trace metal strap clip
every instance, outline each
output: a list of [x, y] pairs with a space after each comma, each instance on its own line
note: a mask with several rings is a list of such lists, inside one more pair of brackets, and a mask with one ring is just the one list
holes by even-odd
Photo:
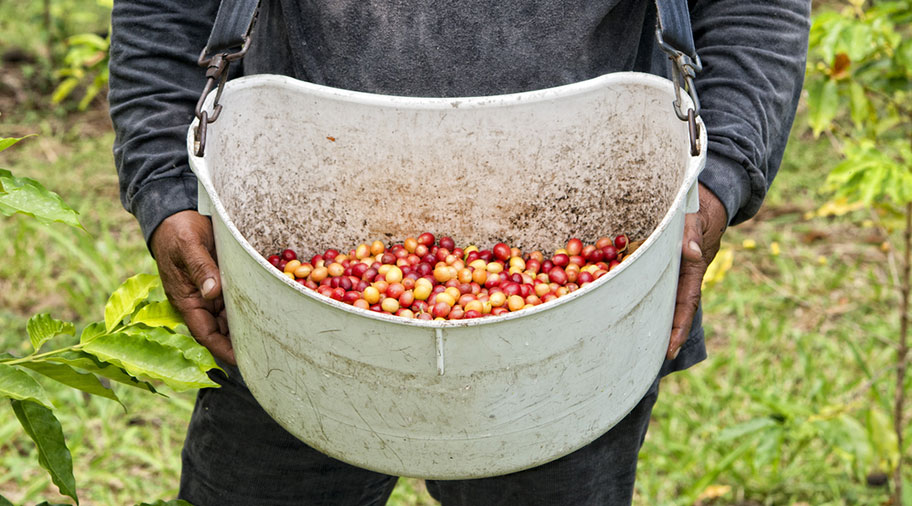
[[[244, 39], [244, 45], [235, 53], [221, 52], [208, 56], [208, 46], [204, 47], [198, 59], [198, 65], [207, 68], [206, 75], [207, 81], [195, 109], [195, 114], [199, 121], [194, 134], [195, 156], [199, 157], [203, 156], [205, 150], [207, 125], [217, 120], [222, 109], [222, 105], [219, 102], [224, 85], [228, 78], [230, 63], [244, 57], [250, 47], [251, 37], [249, 33]], [[207, 96], [214, 86], [217, 81], [217, 89], [211, 112], [203, 110], [203, 105]]]
[[[673, 104], [675, 112], [679, 119], [688, 123], [691, 149], [691, 156], [696, 156], [700, 154], [702, 148], [701, 143], [701, 132], [699, 126], [696, 122], [696, 117], [700, 115], [700, 104], [694, 84], [696, 73], [702, 70], [702, 64], [698, 55], [694, 54], [693, 58], [665, 42], [661, 34], [661, 30], [657, 29], [656, 34], [659, 46], [668, 56], [672, 61], [672, 79], [674, 84], [676, 98]], [[681, 91], [682, 87], [692, 100], [693, 106], [686, 111], [682, 109]]]

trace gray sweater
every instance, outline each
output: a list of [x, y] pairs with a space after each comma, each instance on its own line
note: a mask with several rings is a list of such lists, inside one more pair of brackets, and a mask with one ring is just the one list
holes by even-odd
[[[251, 51], [243, 61], [243, 73], [283, 74], [318, 84], [367, 92], [413, 96], [474, 96], [518, 92], [572, 83], [616, 71], [633, 70], [668, 76], [668, 61], [655, 42], [656, 5], [650, 0], [501, 0], [426, 1], [318, 0], [263, 0]], [[757, 211], [779, 167], [802, 86], [811, 8], [809, 0], [690, 0], [690, 8], [696, 47], [705, 67], [695, 80], [709, 137], [707, 164], [699, 180], [721, 199], [732, 225], [748, 219]], [[207, 39], [219, 3], [215, 1], [144, 0], [114, 2], [109, 97], [116, 136], [114, 149], [123, 206], [137, 217], [147, 240], [161, 221], [177, 211], [196, 208], [196, 181], [188, 166], [184, 138], [205, 79], [195, 60]], [[685, 368], [706, 357], [699, 313], [691, 335], [675, 362], [666, 364], [663, 372]]]

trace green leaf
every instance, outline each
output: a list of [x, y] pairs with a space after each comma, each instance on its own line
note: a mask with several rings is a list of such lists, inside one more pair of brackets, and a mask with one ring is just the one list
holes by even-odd
[[840, 33], [840, 48], [846, 52], [852, 62], [857, 62], [867, 57], [875, 48], [873, 41], [873, 34], [870, 27], [861, 23], [854, 23]]
[[122, 407], [126, 408], [117, 396], [114, 391], [104, 386], [94, 374], [82, 373], [65, 364], [45, 361], [36, 361], [34, 362], [24, 362], [18, 365], [34, 371], [60, 383], [87, 393], [110, 399], [120, 403]]
[[0, 496], [0, 506], [15, 506], [10, 501], [1, 495]]
[[912, 504], [912, 481], [905, 477], [901, 478], [903, 480], [902, 499], [901, 504]]
[[716, 439], [719, 442], [726, 442], [742, 438], [747, 435], [755, 433], [773, 427], [779, 426], [778, 422], [769, 417], [756, 418], [740, 424], [726, 428], [721, 431]]
[[0, 397], [6, 397], [17, 400], [32, 401], [42, 405], [52, 409], [53, 405], [44, 388], [33, 378], [27, 373], [16, 367], [0, 363]]
[[108, 45], [107, 40], [93, 33], [83, 33], [68, 37], [66, 41], [68, 45], [85, 45], [97, 50], [100, 49], [107, 49]]
[[34, 315], [30, 318], [27, 324], [27, 330], [33, 347], [37, 352], [46, 341], [59, 335], [75, 334], [75, 328], [73, 324], [69, 322], [64, 322], [53, 318], [48, 314], [43, 313]]
[[871, 446], [878, 456], [884, 459], [890, 463], [892, 469], [898, 461], [900, 454], [898, 443], [890, 416], [885, 412], [874, 407], [867, 410], [866, 423], [867, 433], [870, 439]]
[[912, 41], [906, 40], [901, 45], [894, 54], [894, 61], [899, 67], [904, 69], [906, 75], [912, 75]]
[[67, 205], [57, 194], [44, 188], [40, 183], [32, 179], [15, 177], [8, 170], [0, 169], [0, 212], [7, 216], [17, 213], [28, 215], [33, 217], [43, 224], [58, 222], [85, 230], [77, 219], [78, 213]]
[[78, 77], [68, 77], [61, 82], [54, 91], [52, 95], [52, 103], [57, 104], [66, 99], [81, 81]]
[[160, 380], [175, 391], [218, 386], [193, 361], [185, 357], [183, 351], [177, 348], [160, 343], [142, 334], [131, 335], [124, 333], [102, 335], [84, 346], [83, 350], [94, 355], [100, 359], [124, 368], [130, 375]]
[[876, 464], [873, 458], [874, 453], [864, 426], [857, 420], [845, 412], [834, 418], [817, 420], [814, 424], [818, 427], [817, 434], [830, 448], [833, 453], [841, 453], [853, 466], [860, 475], [869, 470], [871, 466]]
[[759, 438], [758, 444], [755, 451], [755, 464], [762, 469], [767, 468], [772, 462], [778, 462], [781, 456], [785, 433], [785, 430], [780, 426], [763, 433], [763, 437]]
[[97, 337], [106, 333], [105, 324], [104, 322], [94, 322], [94, 323], [87, 325], [83, 330], [80, 336], [80, 343], [86, 343]]
[[143, 325], [132, 325], [123, 331], [130, 335], [137, 335], [170, 347], [180, 350], [184, 357], [194, 363], [203, 373], [212, 369], [220, 369], [208, 349], [201, 345], [193, 337], [178, 333], [173, 333], [161, 327], [147, 327]]
[[107, 302], [105, 309], [105, 329], [109, 332], [122, 322], [124, 318], [132, 313], [140, 303], [148, 297], [150, 291], [160, 285], [159, 276], [147, 274], [137, 274], [127, 280], [113, 292]]
[[64, 364], [89, 372], [126, 385], [146, 390], [152, 393], [157, 393], [156, 389], [149, 383], [138, 379], [130, 375], [123, 369], [107, 362], [102, 361], [93, 355], [80, 351], [69, 351], [63, 353], [57, 354], [47, 357], [46, 361]]
[[814, 137], [818, 137], [824, 131], [828, 129], [838, 113], [839, 103], [838, 89], [835, 81], [828, 79], [824, 79], [811, 84], [808, 88], [808, 106], [809, 110], [808, 119], [809, 124], [813, 130]]
[[743, 442], [732, 450], [721, 459], [697, 481], [687, 488], [683, 495], [687, 499], [686, 504], [691, 504], [695, 502], [698, 495], [709, 485], [714, 482], [719, 475], [728, 469], [746, 453], [754, 443], [754, 439], [750, 439]]
[[67, 447], [61, 427], [59, 422], [51, 410], [34, 402], [11, 400], [12, 407], [24, 430], [35, 443], [38, 450], [39, 464], [48, 472], [61, 494], [71, 497], [78, 504], [71, 454]]
[[87, 87], [84, 95], [78, 105], [78, 109], [82, 111], [87, 109], [93, 99], [102, 91], [109, 81], [108, 67], [104, 66], [93, 79], [91, 84]]
[[[20, 141], [27, 138], [35, 136], [35, 134], [31, 134], [23, 137], [17, 138], [0, 138], [0, 152], [1, 152]], [[0, 192], [4, 191], [3, 190], [3, 186], [4, 185], [0, 184]]]
[[152, 302], [143, 307], [132, 316], [131, 323], [141, 323], [153, 327], [165, 327], [173, 329], [184, 323], [182, 316], [167, 300]]
[[160, 500], [156, 501], [153, 503], [141, 503], [136, 506], [193, 506], [192, 504], [183, 500], [177, 499], [168, 501]]
[[815, 49], [825, 62], [832, 62], [837, 51], [837, 47], [841, 38], [842, 31], [849, 25], [849, 21], [839, 14], [834, 12], [825, 12], [814, 17], [811, 38], [811, 48]]
[[886, 165], [874, 165], [865, 172], [865, 176], [859, 185], [858, 191], [859, 193], [859, 200], [870, 206], [883, 192], [883, 186], [888, 174]]
[[850, 108], [851, 118], [857, 129], [862, 129], [871, 117], [873, 110], [871, 103], [866, 94], [863, 87], [855, 81], [851, 81], [849, 89], [850, 93]]

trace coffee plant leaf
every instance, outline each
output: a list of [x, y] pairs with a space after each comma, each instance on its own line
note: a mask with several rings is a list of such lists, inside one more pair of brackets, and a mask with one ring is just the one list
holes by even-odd
[[122, 407], [125, 407], [113, 390], [104, 386], [95, 374], [78, 372], [70, 366], [65, 364], [43, 361], [33, 361], [20, 363], [22, 367], [27, 368], [60, 383], [87, 393], [110, 399], [120, 403]]
[[837, 86], [835, 81], [829, 79], [823, 78], [809, 84], [807, 88], [808, 94], [808, 121], [813, 131], [815, 138], [828, 129], [838, 113], [840, 106], [840, 101]]
[[184, 323], [182, 316], [166, 299], [162, 301], [154, 301], [140, 308], [131, 318], [131, 323], [141, 323], [153, 327], [166, 327], [172, 330]]
[[63, 364], [103, 377], [116, 382], [154, 393], [158, 393], [152, 384], [146, 381], [141, 380], [127, 373], [123, 368], [101, 360], [91, 354], [81, 351], [69, 351], [50, 356], [45, 360], [52, 362]]
[[37, 403], [29, 401], [11, 400], [12, 407], [20, 423], [25, 431], [34, 442], [38, 450], [39, 463], [49, 474], [53, 482], [62, 494], [70, 497], [79, 505], [73, 472], [72, 459], [70, 452], [66, 444], [60, 423], [51, 410]]
[[88, 342], [97, 337], [106, 333], [105, 322], [101, 321], [86, 325], [80, 335], [80, 343], [84, 343]]
[[[36, 134], [32, 134], [17, 138], [0, 138], [0, 152], [1, 152], [20, 141], [27, 138], [35, 135]], [[0, 191], [2, 191], [2, 186], [0, 186]]]
[[874, 119], [876, 119], [876, 112], [865, 92], [863, 86], [856, 81], [852, 81], [849, 85], [850, 111], [850, 116], [854, 124], [856, 129], [862, 129]]
[[85, 230], [78, 220], [78, 213], [62, 201], [59, 195], [47, 189], [40, 183], [30, 178], [13, 176], [11, 172], [5, 169], [0, 169], [0, 212], [7, 216], [18, 213], [30, 216], [47, 225], [57, 221], [80, 229]]
[[48, 313], [41, 313], [33, 316], [28, 320], [27, 327], [27, 332], [34, 350], [38, 351], [45, 342], [54, 337], [61, 335], [71, 335], [75, 333], [75, 327], [72, 323], [59, 320], [52, 318]]
[[156, 341], [143, 333], [128, 334], [124, 333], [115, 333], [100, 336], [84, 346], [83, 350], [103, 360], [123, 368], [131, 375], [138, 377], [159, 380], [175, 391], [184, 391], [190, 389], [219, 386], [191, 360], [187, 358], [182, 350]]
[[45, 389], [30, 375], [16, 366], [13, 366], [0, 363], [0, 397], [7, 397], [14, 400], [29, 401], [34, 402], [50, 409], [53, 405]]
[[110, 332], [122, 322], [124, 318], [132, 314], [138, 305], [147, 298], [151, 290], [161, 285], [159, 276], [147, 274], [137, 274], [128, 279], [112, 293], [107, 302], [104, 312], [106, 332]]
[[213, 369], [221, 369], [216, 363], [208, 349], [198, 343], [194, 338], [180, 333], [172, 332], [162, 327], [151, 327], [141, 324], [136, 324], [126, 328], [124, 332], [130, 335], [142, 334], [146, 338], [167, 346], [180, 350], [184, 357], [191, 361], [203, 372]]
[[11, 502], [7, 499], [1, 495], [0, 496], [0, 506], [14, 506], [12, 502]]

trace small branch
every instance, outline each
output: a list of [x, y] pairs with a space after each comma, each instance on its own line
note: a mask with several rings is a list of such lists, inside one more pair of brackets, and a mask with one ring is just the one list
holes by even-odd
[[887, 239], [887, 241], [891, 246], [887, 252], [887, 259], [894, 286], [901, 286], [894, 249], [890, 240], [890, 235], [882, 221], [879, 215], [875, 212], [873, 207], [869, 207], [868, 210], [872, 220], [876, 225], [884, 234]]
[[895, 107], [901, 114], [905, 115], [912, 114], [912, 108], [907, 107], [906, 104], [900, 102], [889, 95], [881, 91], [864, 84], [861, 84], [862, 88], [865, 92], [878, 97]]
[[2, 359], [0, 362], [7, 365], [16, 365], [21, 363], [37, 361], [46, 357], [62, 353], [68, 351], [77, 351], [83, 347], [82, 343], [54, 350], [39, 354], [32, 354], [18, 358]]
[[51, 0], [44, 0], [43, 5], [43, 9], [45, 32], [47, 37], [46, 42], [46, 47], [47, 55], [52, 64], [55, 64], [54, 60], [53, 41], [54, 43], [53, 32], [53, 28], [51, 10]]
[[910, 271], [912, 271], [912, 202], [906, 204], [905, 212], [904, 249], [904, 257], [901, 292], [899, 345], [897, 351], [897, 370], [894, 409], [894, 429], [896, 434], [899, 451], [899, 455], [894, 472], [894, 491], [893, 504], [902, 505], [902, 480], [903, 458], [902, 451], [904, 447], [903, 440], [905, 392], [904, 388], [907, 365], [908, 353], [909, 307], [910, 287]]

